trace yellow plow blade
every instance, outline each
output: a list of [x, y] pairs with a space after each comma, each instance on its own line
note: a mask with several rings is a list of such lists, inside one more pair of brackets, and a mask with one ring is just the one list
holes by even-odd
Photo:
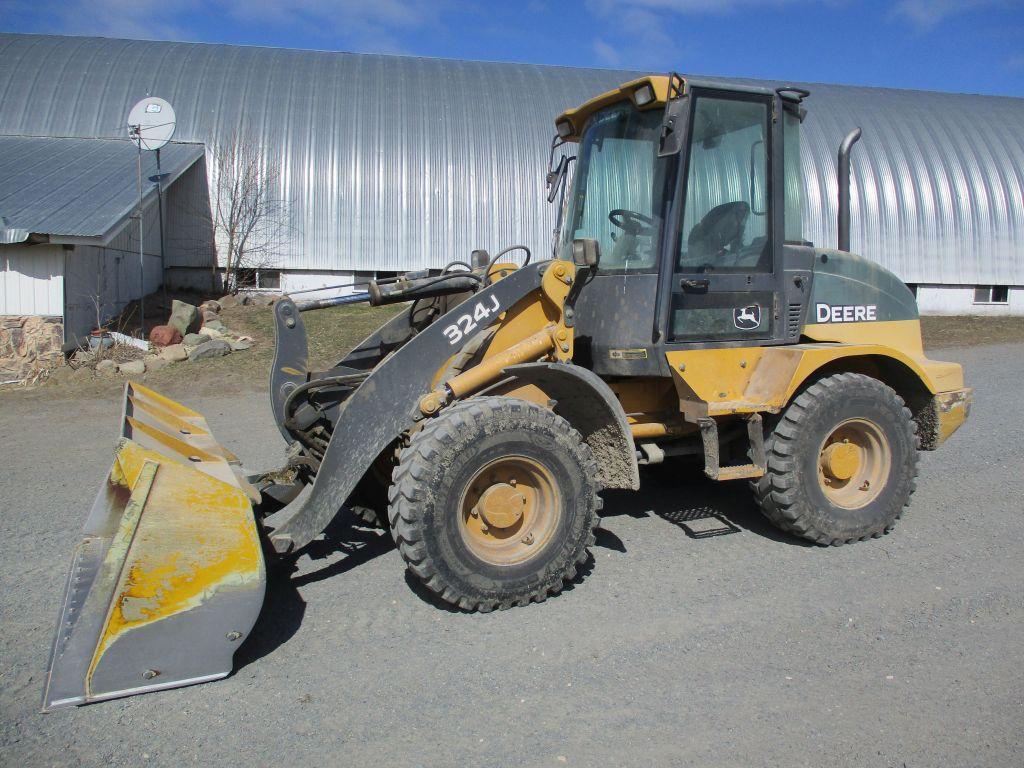
[[252, 505], [259, 496], [245, 479], [234, 456], [217, 444], [201, 415], [146, 388], [131, 383], [126, 387], [122, 432], [109, 473], [88, 516], [80, 543], [76, 547], [51, 653], [44, 694], [43, 710], [213, 680], [230, 674], [233, 655], [256, 622], [264, 597], [266, 572]]

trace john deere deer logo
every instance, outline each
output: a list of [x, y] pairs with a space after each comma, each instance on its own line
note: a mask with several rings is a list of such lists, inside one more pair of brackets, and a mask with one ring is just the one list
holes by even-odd
[[761, 325], [760, 314], [760, 306], [756, 304], [734, 309], [734, 323], [737, 329], [744, 330], [755, 330]]

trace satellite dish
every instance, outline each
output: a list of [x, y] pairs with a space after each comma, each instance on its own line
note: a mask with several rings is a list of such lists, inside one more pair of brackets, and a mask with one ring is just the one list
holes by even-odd
[[159, 97], [147, 97], [136, 104], [131, 110], [128, 117], [128, 128], [129, 136], [142, 150], [158, 150], [168, 142], [174, 133], [176, 119], [174, 111], [170, 103]]

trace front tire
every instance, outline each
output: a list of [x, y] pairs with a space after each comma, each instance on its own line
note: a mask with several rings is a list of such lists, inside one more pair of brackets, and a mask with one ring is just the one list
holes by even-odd
[[824, 378], [807, 388], [787, 407], [770, 432], [766, 443], [767, 473], [751, 483], [755, 497], [764, 515], [781, 529], [823, 545], [841, 545], [891, 532], [915, 489], [918, 459], [916, 425], [897, 392], [878, 380], [861, 374], [843, 373]]
[[389, 519], [394, 540], [410, 571], [442, 599], [465, 610], [490, 610], [539, 602], [560, 591], [587, 558], [598, 521], [597, 466], [588, 446], [566, 420], [533, 403], [505, 397], [480, 397], [453, 405], [414, 434], [399, 458], [390, 491]]

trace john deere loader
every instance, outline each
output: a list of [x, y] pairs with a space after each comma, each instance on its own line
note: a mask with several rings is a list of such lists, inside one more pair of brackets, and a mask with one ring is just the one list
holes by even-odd
[[[201, 415], [135, 383], [127, 385], [120, 440], [73, 557], [46, 678], [45, 709], [223, 678], [260, 612], [266, 581], [265, 558], [299, 554], [347, 506], [387, 526], [408, 569], [441, 599], [470, 612], [524, 606], [558, 593], [589, 555], [604, 489], [641, 489], [640, 467], [694, 455], [712, 481], [746, 480], [763, 514], [783, 531], [825, 545], [840, 545], [891, 532], [913, 493], [920, 450], [935, 450], [965, 421], [972, 400], [959, 365], [929, 360], [923, 351], [915, 296], [894, 274], [849, 251], [849, 156], [858, 132], [850, 133], [839, 152], [839, 249], [819, 248], [803, 239], [800, 134], [806, 90], [728, 85], [669, 76], [637, 79], [558, 116], [548, 176], [550, 201], [561, 200], [553, 258], [537, 262], [521, 247], [371, 284], [365, 293], [317, 301], [284, 298], [275, 305], [277, 344], [269, 391], [273, 415], [289, 448], [281, 468], [252, 473], [215, 440]], [[329, 370], [310, 370], [302, 312], [355, 301], [406, 306]]]

